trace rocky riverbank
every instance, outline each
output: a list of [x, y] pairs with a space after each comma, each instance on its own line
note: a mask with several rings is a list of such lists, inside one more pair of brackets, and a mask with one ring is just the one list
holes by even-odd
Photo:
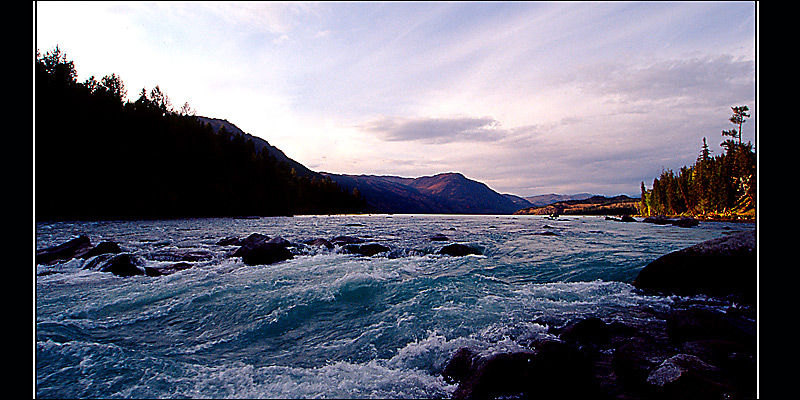
[[[678, 294], [707, 294], [711, 296], [678, 297], [670, 312], [643, 311], [650, 314], [646, 324], [626, 323], [589, 318], [572, 321], [563, 326], [547, 326], [556, 339], [540, 341], [530, 345], [529, 351], [482, 356], [468, 348], [461, 348], [453, 355], [443, 373], [445, 380], [459, 384], [453, 398], [581, 398], [606, 399], [756, 399], [757, 357], [755, 283], [754, 276], [756, 272], [755, 231], [708, 241], [661, 257], [643, 269], [634, 284], [642, 290], [663, 295]], [[736, 265], [732, 270], [724, 266]]]

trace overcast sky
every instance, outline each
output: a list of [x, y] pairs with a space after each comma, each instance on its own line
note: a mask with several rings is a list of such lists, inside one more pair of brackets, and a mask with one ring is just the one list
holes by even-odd
[[186, 101], [201, 116], [226, 119], [248, 133], [263, 138], [312, 170], [348, 174], [423, 176], [457, 171], [500, 192], [526, 196], [551, 193], [639, 194], [640, 181], [649, 187], [664, 168], [676, 170], [695, 161], [705, 136], [714, 155], [723, 153], [721, 131], [735, 127], [728, 121], [733, 106], [749, 105], [751, 118], [743, 125], [743, 141], [756, 142], [756, 2], [320, 2], [197, 2], [35, 2], [35, 47], [44, 54], [58, 46], [74, 64], [80, 81], [115, 73], [123, 79], [130, 100], [158, 85], [178, 110]]

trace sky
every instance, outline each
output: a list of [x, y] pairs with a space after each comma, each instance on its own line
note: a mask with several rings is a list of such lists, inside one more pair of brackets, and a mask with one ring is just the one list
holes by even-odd
[[705, 136], [713, 155], [723, 154], [721, 131], [733, 128], [731, 106], [748, 105], [750, 117], [743, 125], [742, 141], [757, 144], [757, 3], [751, 2], [109, 2], [34, 2], [34, 46], [43, 54], [58, 47], [75, 66], [79, 81], [115, 74], [122, 79], [130, 101], [158, 85], [177, 111], [185, 102], [200, 116], [225, 119], [249, 134], [263, 138], [312, 170], [340, 174], [416, 177], [457, 171], [498, 191], [522, 196], [583, 193], [639, 196], [641, 181], [649, 188], [662, 171], [694, 164]]

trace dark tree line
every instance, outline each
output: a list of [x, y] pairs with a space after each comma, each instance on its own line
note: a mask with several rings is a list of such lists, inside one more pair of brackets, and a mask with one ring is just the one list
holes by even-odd
[[115, 219], [152, 218], [349, 213], [360, 211], [366, 204], [359, 194], [345, 191], [327, 177], [313, 178], [299, 175], [284, 162], [279, 162], [266, 148], [257, 153], [253, 142], [241, 135], [215, 129], [197, 120], [187, 103], [178, 112], [174, 111], [167, 95], [157, 86], [149, 91], [142, 89], [137, 101], [125, 101], [126, 91], [120, 76], [109, 74], [98, 81], [93, 77], [79, 83], [73, 63], [56, 47], [53, 51], [37, 56], [35, 67], [35, 212], [37, 220]]
[[640, 214], [645, 216], [664, 215], [686, 215], [710, 217], [755, 217], [756, 193], [756, 156], [752, 142], [741, 143], [741, 127], [749, 115], [747, 106], [732, 107], [733, 115], [729, 120], [740, 128], [722, 131], [722, 136], [730, 136], [739, 140], [727, 139], [721, 145], [725, 150], [723, 154], [712, 157], [705, 138], [699, 155], [694, 165], [683, 167], [676, 173], [669, 169], [663, 170], [660, 176], [654, 179], [652, 188], [648, 190], [642, 181], [641, 190]]

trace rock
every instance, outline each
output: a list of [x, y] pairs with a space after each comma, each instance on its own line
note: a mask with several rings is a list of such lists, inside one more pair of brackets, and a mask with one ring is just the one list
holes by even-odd
[[86, 253], [92, 248], [90, 240], [87, 236], [81, 234], [80, 236], [59, 245], [44, 249], [36, 252], [35, 261], [38, 264], [47, 264], [61, 260], [67, 260], [78, 257]]
[[253, 233], [246, 238], [240, 242], [241, 247], [234, 252], [233, 255], [235, 257], [242, 257], [253, 249], [265, 243], [271, 239], [269, 237], [262, 234], [257, 233]]
[[449, 241], [449, 238], [446, 236], [442, 234], [437, 234], [430, 237], [431, 242], [432, 241]]
[[667, 332], [671, 341], [678, 343], [693, 341], [721, 339], [735, 341], [755, 348], [756, 325], [754, 321], [739, 315], [732, 315], [703, 308], [691, 307], [686, 309], [674, 309], [668, 315], [666, 320], [667, 326]]
[[605, 322], [598, 318], [590, 317], [568, 325], [563, 329], [560, 335], [561, 339], [567, 342], [583, 345], [598, 345], [608, 343], [610, 339], [611, 329]]
[[482, 253], [476, 249], [472, 247], [463, 244], [455, 243], [443, 247], [443, 248], [438, 251], [438, 254], [454, 256], [477, 255], [481, 255]]
[[272, 243], [277, 244], [284, 247], [292, 247], [293, 245], [292, 243], [285, 239], [279, 236], [276, 237], [271, 239], [266, 242], [268, 243]]
[[460, 382], [468, 378], [472, 372], [474, 364], [479, 360], [479, 356], [469, 348], [464, 347], [457, 350], [448, 362], [443, 371], [442, 375], [446, 382], [452, 384]]
[[625, 215], [621, 217], [621, 221], [624, 222], [636, 222], [636, 221], [633, 217], [626, 215]]
[[144, 269], [140, 267], [141, 263], [139, 260], [129, 253], [123, 253], [119, 254], [103, 254], [90, 259], [84, 267], [84, 269], [88, 269], [97, 270], [103, 272], [109, 272], [121, 277], [126, 277], [144, 275], [145, 273]]
[[219, 240], [216, 244], [221, 246], [240, 245], [242, 244], [242, 240], [237, 237], [233, 236], [229, 236]]
[[725, 399], [731, 396], [735, 390], [730, 381], [723, 377], [719, 368], [706, 363], [696, 356], [684, 354], [677, 354], [663, 362], [648, 375], [647, 382], [659, 398]]
[[482, 357], [467, 349], [459, 349], [450, 360], [443, 373], [448, 381], [460, 383], [453, 394], [453, 398], [476, 399], [507, 397], [538, 398], [574, 398], [579, 397], [594, 398], [598, 393], [598, 386], [589, 362], [580, 352], [571, 347], [557, 341], [546, 341], [540, 343], [539, 347], [533, 351], [524, 351], [495, 354], [490, 356]]
[[203, 250], [179, 249], [177, 250], [165, 250], [153, 252], [146, 257], [150, 259], [158, 261], [194, 262], [211, 260], [213, 257], [213, 253]]
[[669, 218], [665, 216], [661, 215], [657, 216], [650, 216], [645, 218], [642, 222], [649, 223], [651, 223], [661, 225], [671, 224], [672, 220]]
[[356, 245], [348, 245], [344, 248], [349, 252], [365, 256], [373, 256], [380, 253], [385, 252], [390, 250], [390, 248], [386, 246], [375, 243], [370, 244]]
[[620, 384], [635, 389], [639, 389], [644, 387], [647, 378], [652, 370], [662, 362], [669, 357], [665, 343], [660, 343], [648, 336], [636, 336], [624, 341], [613, 353], [612, 362], [612, 366]]
[[533, 233], [535, 234], [533, 235], [550, 236], [558, 236], [558, 234], [554, 232], [550, 231], [544, 231], [542, 232]]
[[335, 248], [334, 247], [334, 245], [329, 241], [323, 238], [319, 238], [315, 239], [304, 242], [305, 244], [315, 246], [323, 246], [329, 249]]
[[340, 236], [333, 238], [330, 242], [335, 245], [358, 244], [366, 242], [362, 239], [356, 237], [346, 236]]
[[112, 253], [113, 254], [117, 254], [122, 252], [122, 250], [117, 243], [114, 242], [104, 241], [92, 248], [79, 257], [86, 259], [99, 255]]
[[756, 296], [757, 261], [756, 256], [756, 236], [754, 230], [707, 241], [660, 257], [643, 268], [633, 282], [634, 287], [665, 293], [684, 295], [704, 294], [715, 297], [733, 296], [738, 300], [747, 304], [755, 304]]
[[293, 254], [284, 246], [280, 244], [264, 242], [260, 244], [248, 247], [243, 246], [238, 252], [246, 265], [256, 265], [271, 264], [293, 258]]
[[699, 225], [699, 221], [694, 218], [686, 217], [682, 218], [680, 218], [671, 222], [673, 226], [684, 227], [693, 227]]
[[145, 275], [153, 277], [158, 276], [168, 275], [187, 269], [192, 268], [192, 264], [185, 262], [181, 262], [167, 266], [151, 267], [144, 267]]
[[674, 218], [670, 218], [662, 215], [656, 216], [646, 217], [642, 222], [648, 223], [652, 223], [660, 225], [672, 225], [680, 227], [691, 227], [696, 226], [700, 223], [697, 219], [689, 217]]

